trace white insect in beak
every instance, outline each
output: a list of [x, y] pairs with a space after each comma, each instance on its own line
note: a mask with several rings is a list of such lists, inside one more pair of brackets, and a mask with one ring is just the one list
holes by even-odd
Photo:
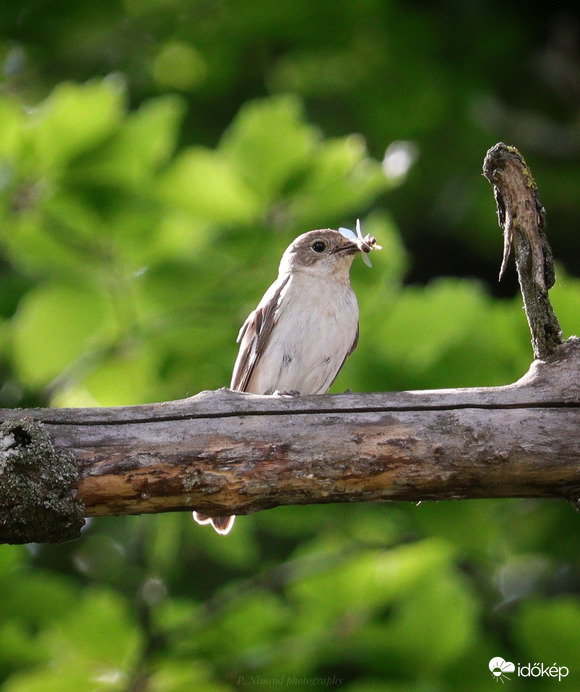
[[368, 235], [364, 236], [363, 237], [360, 219], [356, 219], [356, 233], [350, 229], [341, 227], [338, 230], [344, 237], [355, 242], [361, 251], [363, 260], [367, 266], [372, 267], [372, 264], [367, 254], [372, 250], [379, 250], [383, 248], [376, 243], [376, 237]]

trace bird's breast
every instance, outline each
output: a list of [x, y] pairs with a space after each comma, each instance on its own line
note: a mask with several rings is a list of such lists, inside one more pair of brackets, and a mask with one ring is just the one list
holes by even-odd
[[325, 393], [335, 378], [354, 342], [357, 334], [359, 311], [355, 295], [349, 283], [315, 280], [308, 276], [304, 277], [292, 277], [280, 299], [276, 315], [276, 320], [263, 352], [260, 356], [246, 390], [256, 393], [296, 390], [303, 395]]

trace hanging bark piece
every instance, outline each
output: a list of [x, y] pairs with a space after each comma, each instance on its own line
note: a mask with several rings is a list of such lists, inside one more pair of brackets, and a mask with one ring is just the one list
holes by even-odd
[[526, 313], [532, 337], [532, 344], [535, 358], [543, 359], [553, 353], [562, 342], [561, 329], [548, 297], [548, 290], [554, 285], [555, 279], [553, 256], [545, 232], [545, 211], [540, 201], [535, 181], [521, 154], [513, 147], [500, 142], [488, 151], [483, 164], [483, 174], [494, 187], [494, 193], [497, 206], [499, 224], [504, 234], [504, 250], [499, 279], [504, 275], [512, 244], [514, 249], [516, 267]]

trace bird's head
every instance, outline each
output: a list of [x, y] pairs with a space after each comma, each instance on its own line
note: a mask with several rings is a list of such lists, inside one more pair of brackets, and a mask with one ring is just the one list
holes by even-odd
[[333, 277], [339, 279], [348, 280], [349, 270], [355, 255], [359, 252], [369, 252], [375, 241], [365, 243], [354, 237], [347, 237], [337, 230], [327, 229], [309, 231], [297, 237], [285, 251], [280, 264], [280, 273], [289, 273], [306, 272], [329, 278]]

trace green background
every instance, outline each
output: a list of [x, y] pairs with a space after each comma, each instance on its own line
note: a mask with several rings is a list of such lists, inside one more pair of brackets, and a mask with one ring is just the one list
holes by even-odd
[[[532, 360], [530, 340], [513, 267], [497, 285], [502, 246], [491, 187], [480, 175], [484, 154], [498, 140], [521, 150], [538, 181], [559, 274], [551, 298], [566, 337], [579, 331], [580, 317], [580, 165], [580, 28], [573, 3], [539, 4], [441, 0], [433, 3], [388, 1], [112, 0], [89, 2], [24, 0], [0, 6], [0, 407], [132, 405], [179, 398], [229, 384], [238, 328], [274, 278], [281, 253], [296, 235], [316, 227], [354, 226], [357, 216], [385, 249], [373, 255], [373, 270], [356, 261], [351, 276], [361, 309], [361, 339], [331, 391], [373, 391], [508, 384], [523, 375]], [[502, 500], [411, 504], [287, 507], [241, 518], [227, 539], [194, 524], [189, 513], [89, 520], [80, 540], [65, 545], [0, 546], [0, 681], [7, 692], [89, 690], [216, 691], [289, 687], [424, 692], [491, 689], [490, 658], [569, 667], [567, 679], [505, 680], [511, 690], [577, 689], [580, 682], [579, 517], [564, 501]]]

